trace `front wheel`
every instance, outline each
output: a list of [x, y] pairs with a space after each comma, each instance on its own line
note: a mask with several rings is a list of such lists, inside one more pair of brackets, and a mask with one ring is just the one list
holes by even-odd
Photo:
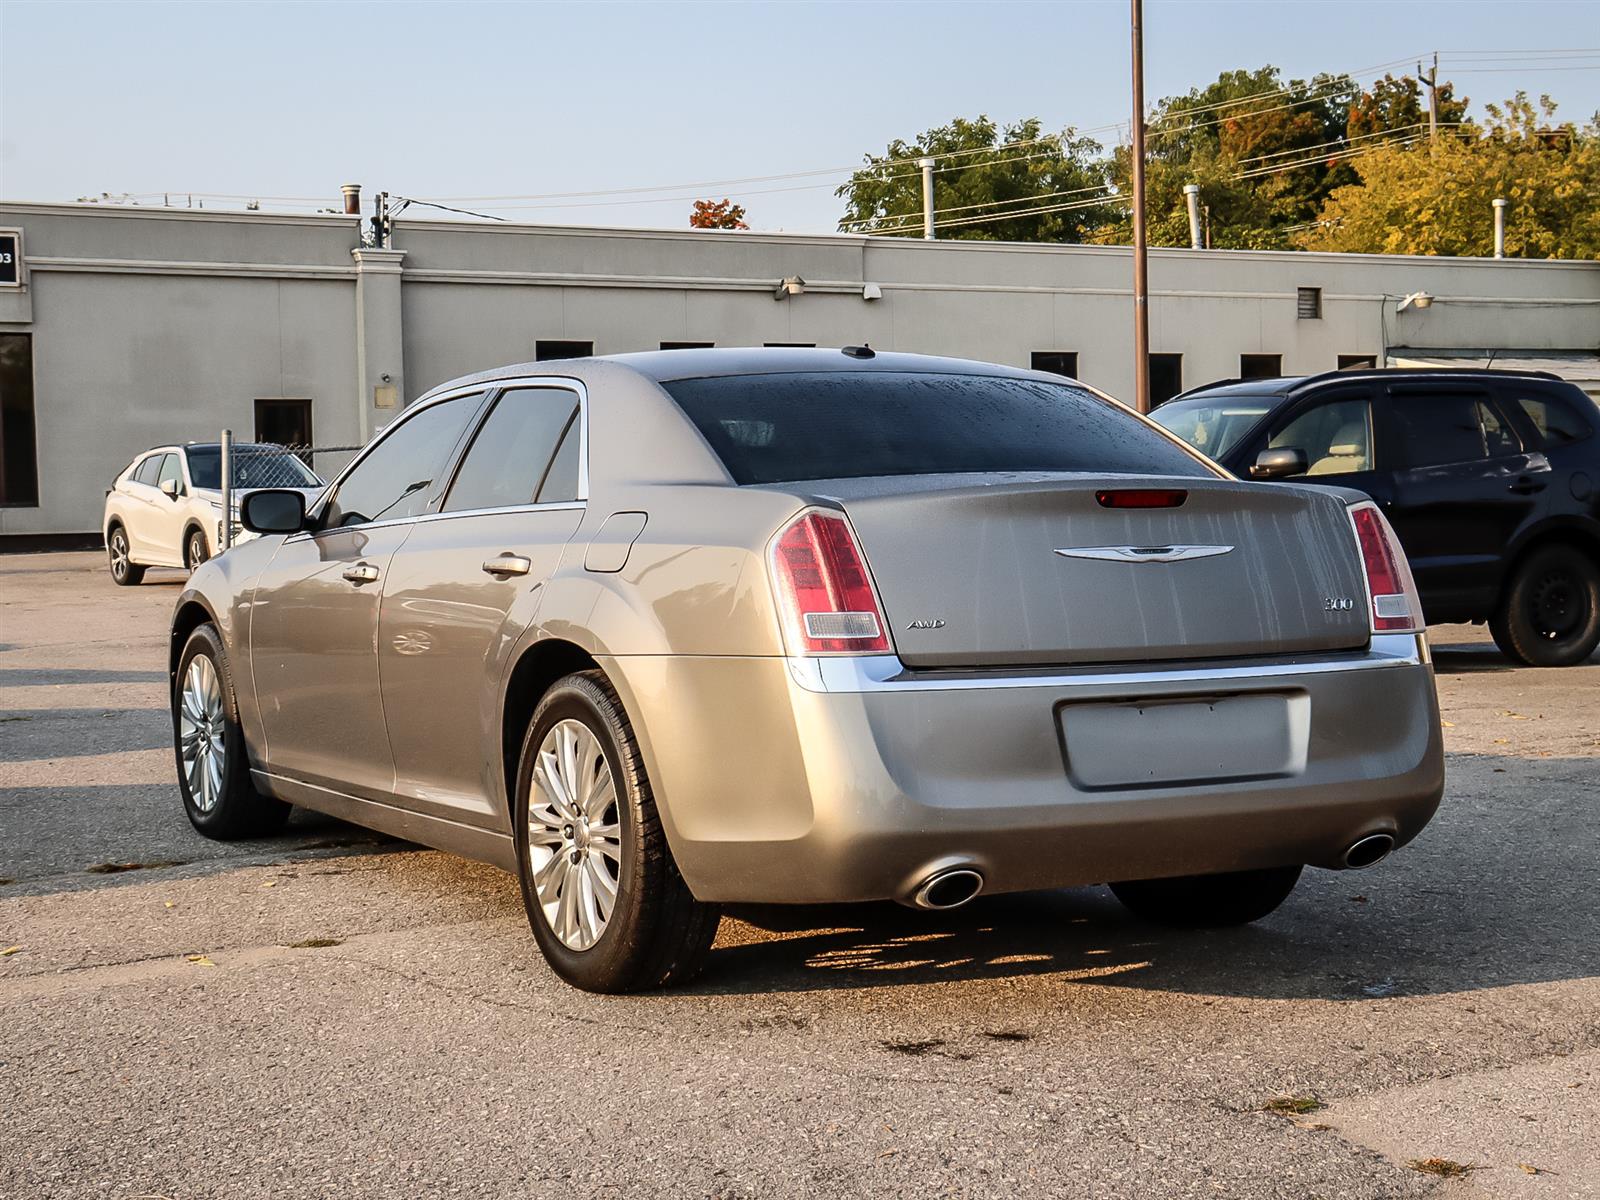
[[556, 683], [540, 702], [523, 741], [515, 797], [514, 820], [521, 889], [532, 930], [544, 956], [559, 976], [585, 991], [617, 993], [679, 983], [693, 977], [702, 968], [720, 920], [717, 907], [695, 901], [672, 859], [632, 729], [614, 691], [600, 671], [571, 674]]
[[1496, 644], [1508, 657], [1526, 665], [1540, 667], [1572, 666], [1586, 661], [1600, 645], [1600, 566], [1575, 547], [1555, 544], [1536, 551], [1517, 566], [1489, 623]]
[[185, 555], [185, 564], [192, 571], [208, 560], [210, 556], [204, 532], [198, 529], [192, 529], [187, 537]]
[[121, 525], [112, 526], [107, 539], [108, 566], [114, 582], [120, 586], [137, 586], [144, 578], [145, 568], [132, 563], [129, 538]]
[[1263, 918], [1278, 908], [1295, 887], [1302, 870], [1301, 865], [1267, 869], [1114, 883], [1109, 886], [1120, 901], [1138, 917], [1160, 924], [1184, 928], [1216, 928], [1245, 924]]
[[180, 658], [172, 698], [174, 745], [181, 794], [186, 812], [195, 829], [209, 838], [224, 840], [266, 835], [279, 829], [289, 817], [290, 804], [259, 794], [252, 785], [227, 654], [214, 625], [204, 623], [191, 633]]

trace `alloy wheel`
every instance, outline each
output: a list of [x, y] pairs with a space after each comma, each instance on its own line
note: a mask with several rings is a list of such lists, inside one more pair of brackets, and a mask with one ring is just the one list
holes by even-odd
[[129, 556], [126, 538], [121, 530], [117, 529], [112, 534], [110, 544], [111, 569], [115, 578], [120, 579], [126, 576], [129, 566]]
[[199, 654], [190, 661], [184, 680], [179, 712], [180, 754], [192, 801], [199, 812], [208, 813], [215, 808], [221, 796], [226, 763], [225, 722], [220, 684], [215, 666], [207, 655]]
[[570, 719], [560, 721], [548, 731], [537, 752], [528, 811], [528, 844], [534, 887], [540, 908], [551, 931], [567, 948], [578, 951], [590, 948], [602, 937], [616, 903], [621, 871], [620, 812], [614, 776], [599, 739], [584, 723]]
[[207, 560], [206, 544], [202, 534], [195, 532], [190, 535], [188, 559], [188, 564], [191, 570], [196, 568]]

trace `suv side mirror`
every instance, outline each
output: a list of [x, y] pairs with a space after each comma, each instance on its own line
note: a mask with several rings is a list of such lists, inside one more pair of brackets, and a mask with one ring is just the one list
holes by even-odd
[[176, 499], [180, 491], [180, 483], [174, 479], [168, 478], [160, 481], [158, 486], [160, 491], [170, 499]]
[[1280, 479], [1307, 473], [1309, 465], [1306, 452], [1299, 448], [1269, 448], [1261, 451], [1250, 469], [1250, 477], [1260, 480]]
[[298, 532], [306, 528], [305, 498], [300, 492], [286, 489], [263, 489], [247, 493], [242, 499], [240, 511], [241, 524], [246, 529], [259, 534], [288, 534]]

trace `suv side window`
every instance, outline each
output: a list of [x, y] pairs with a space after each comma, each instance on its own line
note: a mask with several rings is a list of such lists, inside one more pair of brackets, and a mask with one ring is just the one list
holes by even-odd
[[570, 391], [554, 388], [525, 388], [503, 392], [478, 430], [463, 459], [442, 510], [461, 511], [533, 504], [564, 432], [577, 415], [577, 399]]
[[1565, 401], [1547, 394], [1529, 395], [1514, 395], [1515, 402], [1536, 429], [1544, 447], [1556, 447], [1580, 441], [1592, 434], [1593, 430], [1576, 409]]
[[1362, 395], [1319, 404], [1298, 414], [1270, 437], [1269, 448], [1298, 448], [1305, 452], [1308, 464], [1307, 475], [1345, 474], [1374, 470], [1371, 402]]
[[321, 522], [322, 529], [413, 517], [425, 510], [433, 483], [444, 467], [481, 397], [481, 393], [436, 402], [397, 424], [361, 459], [340, 484], [328, 504]]
[[157, 478], [164, 456], [160, 454], [153, 454], [144, 459], [138, 466], [132, 478], [134, 482], [154, 487], [157, 483]]
[[1421, 392], [1396, 394], [1391, 410], [1407, 465], [1421, 467], [1479, 461], [1494, 455], [1517, 453], [1520, 448], [1514, 434], [1480, 393]]
[[182, 469], [176, 454], [168, 453], [162, 458], [157, 479], [157, 487], [170, 480], [175, 481], [181, 494], [183, 490], [183, 480]]

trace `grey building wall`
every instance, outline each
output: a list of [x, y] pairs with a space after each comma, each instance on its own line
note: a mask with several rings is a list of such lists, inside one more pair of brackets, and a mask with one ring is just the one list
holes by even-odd
[[[38, 508], [0, 508], [0, 534], [96, 530], [106, 483], [136, 452], [162, 441], [214, 438], [224, 425], [252, 437], [255, 398], [311, 398], [318, 444], [356, 444], [394, 417], [380, 389], [392, 388], [402, 403], [457, 375], [533, 356], [539, 339], [591, 341], [600, 354], [655, 348], [663, 341], [846, 344], [957, 355], [1027, 366], [1034, 351], [1076, 351], [1080, 377], [1116, 395], [1132, 393], [1128, 249], [765, 234], [581, 229], [401, 220], [392, 252], [360, 251], [355, 219], [62, 205], [0, 204], [0, 226], [24, 229], [25, 287], [0, 295], [0, 330], [32, 334], [41, 496]], [[1278, 353], [1289, 375], [1333, 369], [1340, 354], [1382, 356], [1392, 348], [1600, 351], [1600, 264], [1160, 249], [1151, 253], [1151, 349], [1181, 355], [1185, 387], [1238, 373], [1241, 353]], [[1297, 319], [1296, 288], [1322, 288], [1322, 319]], [[1394, 312], [1399, 297], [1422, 289], [1438, 298], [1426, 311]], [[805, 279], [804, 294], [775, 301], [774, 286], [790, 275]], [[870, 283], [882, 299], [863, 299]]]

